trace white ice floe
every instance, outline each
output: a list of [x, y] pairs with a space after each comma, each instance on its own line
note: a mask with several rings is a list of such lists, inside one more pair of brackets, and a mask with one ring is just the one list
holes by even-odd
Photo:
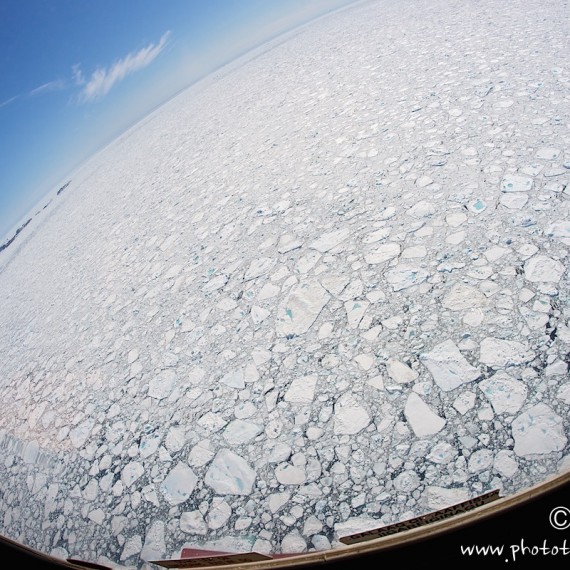
[[231, 388], [241, 389], [245, 387], [244, 373], [242, 369], [236, 369], [238, 370], [233, 370], [225, 374], [220, 380], [220, 382]]
[[551, 282], [555, 283], [559, 282], [565, 270], [564, 266], [559, 261], [543, 255], [536, 255], [527, 261], [524, 267], [525, 277], [528, 281], [535, 282]]
[[255, 279], [259, 277], [268, 273], [272, 269], [276, 262], [276, 260], [272, 258], [261, 257], [252, 261], [244, 276], [244, 280], [247, 281]]
[[217, 493], [223, 495], [246, 495], [250, 494], [256, 477], [256, 473], [243, 458], [230, 450], [224, 448], [219, 451], [210, 465], [204, 477], [204, 482], [213, 489]]
[[463, 384], [471, 382], [480, 377], [480, 371], [468, 363], [457, 347], [450, 339], [449, 339], [433, 347], [431, 351], [420, 356], [421, 361], [431, 373], [435, 382], [442, 390], [447, 391], [453, 390]]
[[410, 424], [416, 436], [422, 438], [434, 435], [443, 429], [447, 421], [435, 413], [422, 399], [417, 393], [411, 393], [408, 397], [404, 409], [404, 413], [407, 420]]
[[275, 476], [279, 483], [286, 485], [299, 485], [305, 482], [306, 477], [305, 470], [288, 463], [284, 463], [277, 466], [275, 470]]
[[339, 538], [359, 533], [378, 528], [383, 526], [380, 521], [368, 516], [362, 515], [363, 516], [351, 517], [345, 521], [336, 523], [334, 527], [335, 533]]
[[225, 440], [229, 443], [235, 445], [241, 445], [249, 442], [262, 432], [264, 428], [262, 425], [250, 422], [240, 419], [236, 419], [229, 423], [224, 430], [222, 434]]
[[469, 499], [469, 491], [463, 487], [447, 488], [436, 486], [428, 486], [422, 494], [421, 500], [424, 502], [427, 507], [435, 511], [460, 503]]
[[370, 418], [368, 413], [365, 409], [352, 394], [347, 393], [342, 395], [335, 404], [334, 409], [334, 431], [336, 435], [349, 434], [355, 434], [367, 427], [370, 422]]
[[181, 513], [179, 525], [181, 531], [189, 534], [202, 535], [206, 535], [208, 531], [208, 527], [201, 512], [198, 509], [193, 511], [185, 512]]
[[505, 368], [511, 366], [518, 366], [532, 361], [535, 357], [534, 352], [525, 345], [517, 341], [513, 341], [490, 337], [486, 337], [481, 343], [480, 348], [480, 361], [486, 365], [495, 368]]
[[414, 370], [405, 364], [395, 359], [389, 359], [386, 363], [386, 367], [388, 375], [395, 381], [401, 384], [404, 384], [415, 381], [419, 376], [418, 372]]
[[[567, 267], [570, 253], [570, 115], [559, 48], [567, 42], [563, 3], [552, 0], [449, 2], [383, 2], [376, 0], [319, 18], [305, 33], [279, 39], [179, 95], [77, 170], [67, 192], [35, 216], [0, 259], [0, 534], [32, 541], [34, 549], [146, 570], [145, 560], [178, 557], [183, 546], [242, 552], [341, 548], [337, 534], [379, 527], [436, 510], [498, 487], [506, 497], [570, 467], [568, 449], [570, 317]], [[385, 40], [394, 26], [407, 31], [396, 51]], [[498, 76], [488, 67], [508, 60]], [[438, 58], [445, 35], [446, 66]], [[534, 57], [520, 57], [523, 44]]]
[[359, 301], [355, 300], [345, 302], [345, 309], [347, 314], [348, 322], [348, 328], [354, 329], [358, 327], [366, 311], [370, 304], [368, 301]]
[[197, 483], [197, 477], [190, 467], [180, 461], [168, 474], [162, 483], [160, 489], [165, 500], [171, 505], [176, 505], [186, 501], [191, 495]]
[[348, 228], [342, 228], [344, 229], [337, 230], [323, 234], [319, 239], [311, 243], [309, 247], [323, 253], [327, 252], [336, 247], [344, 241], [350, 236], [350, 232]]
[[484, 294], [477, 289], [473, 287], [456, 282], [442, 300], [442, 306], [453, 311], [459, 311], [486, 306], [488, 302]]
[[155, 520], [150, 525], [147, 530], [143, 547], [140, 554], [141, 559], [147, 562], [163, 559], [166, 552], [165, 533], [165, 523], [160, 520]]
[[523, 457], [546, 454], [564, 449], [567, 442], [562, 418], [547, 405], [543, 403], [539, 403], [519, 415], [512, 423], [512, 431], [515, 442], [514, 451], [518, 456]]
[[122, 469], [121, 474], [121, 479], [125, 486], [130, 487], [144, 474], [144, 469], [142, 465], [138, 462], [133, 461], [129, 463]]
[[276, 324], [276, 331], [279, 336], [298, 335], [306, 332], [310, 328], [330, 299], [330, 297], [326, 290], [316, 281], [311, 281], [301, 284], [295, 287], [278, 309], [278, 314]]
[[501, 188], [502, 192], [510, 193], [511, 192], [529, 192], [533, 186], [533, 182], [532, 178], [524, 176], [516, 175], [505, 175], [501, 182]]
[[502, 413], [513, 414], [519, 411], [524, 404], [528, 391], [524, 383], [515, 379], [503, 372], [498, 372], [488, 379], [481, 381], [478, 385], [493, 407], [495, 413], [500, 414]]
[[177, 376], [174, 370], [166, 369], [151, 378], [149, 385], [148, 392], [150, 396], [159, 400], [166, 398], [170, 395], [176, 384]]
[[427, 280], [429, 276], [428, 271], [417, 266], [408, 266], [398, 265], [397, 267], [391, 270], [386, 273], [386, 280], [392, 287], [395, 292], [420, 284]]
[[285, 392], [284, 400], [292, 403], [301, 404], [310, 404], [313, 400], [318, 378], [316, 375], [309, 375], [298, 378], [294, 378], [286, 393]]
[[518, 470], [518, 465], [515, 454], [509, 450], [501, 450], [495, 455], [494, 460], [493, 466], [494, 470], [504, 477], [509, 478], [513, 476]]
[[370, 265], [384, 263], [396, 257], [400, 254], [400, 245], [396, 243], [388, 243], [378, 247], [377, 249], [369, 253], [364, 256], [366, 262]]

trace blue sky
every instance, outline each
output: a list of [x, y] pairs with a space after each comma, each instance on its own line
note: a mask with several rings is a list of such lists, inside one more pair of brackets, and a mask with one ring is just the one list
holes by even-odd
[[0, 239], [9, 237], [41, 198], [64, 182], [67, 174], [76, 166], [154, 108], [214, 69], [273, 37], [333, 9], [350, 4], [350, 0], [0, 0], [0, 196]]

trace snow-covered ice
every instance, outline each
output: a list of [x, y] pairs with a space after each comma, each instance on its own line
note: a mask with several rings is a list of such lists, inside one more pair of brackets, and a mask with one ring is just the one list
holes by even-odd
[[429, 512], [497, 488], [510, 495], [568, 467], [570, 314], [569, 264], [570, 230], [570, 105], [566, 13], [558, 0], [451, 2], [445, 0], [396, 2], [373, 0], [330, 15], [261, 48], [178, 95], [85, 164], [24, 239], [0, 253], [0, 534], [57, 555], [141, 567], [145, 560], [176, 556], [182, 546], [274, 552], [337, 548], [338, 537]]

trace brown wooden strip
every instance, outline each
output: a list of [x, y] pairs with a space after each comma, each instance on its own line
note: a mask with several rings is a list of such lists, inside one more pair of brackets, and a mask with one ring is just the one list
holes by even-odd
[[198, 557], [185, 558], [168, 560], [153, 561], [150, 563], [162, 566], [166, 568], [194, 568], [229, 565], [267, 560], [271, 560], [271, 556], [266, 555], [254, 552], [248, 553], [226, 554], [209, 555]]
[[367, 531], [346, 536], [339, 539], [343, 544], [349, 545], [387, 536], [422, 526], [460, 514], [496, 500], [499, 498], [499, 490], [494, 490], [482, 495], [443, 509], [407, 520]]

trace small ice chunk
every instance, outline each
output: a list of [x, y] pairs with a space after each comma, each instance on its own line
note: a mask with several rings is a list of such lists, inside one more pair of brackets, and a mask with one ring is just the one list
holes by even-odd
[[87, 419], [72, 429], [69, 434], [72, 444], [76, 449], [82, 448], [86, 442], [96, 422], [91, 418]]
[[170, 428], [166, 436], [165, 441], [165, 446], [170, 453], [175, 453], [181, 450], [184, 446], [186, 442], [186, 431], [184, 427], [175, 426]]
[[212, 443], [209, 439], [205, 439], [198, 442], [192, 449], [189, 454], [188, 459], [188, 463], [194, 467], [201, 467], [207, 464], [214, 456], [214, 452], [212, 449]]
[[229, 280], [228, 276], [224, 274], [214, 276], [203, 286], [202, 291], [205, 293], [211, 293], [220, 289], [226, 285]]
[[290, 498], [291, 494], [287, 492], [282, 492], [280, 493], [274, 493], [269, 496], [267, 501], [268, 502], [269, 509], [273, 515], [278, 512], [284, 505], [286, 505]]
[[307, 545], [304, 539], [301, 535], [298, 530], [293, 530], [284, 536], [281, 542], [281, 553], [301, 553], [307, 551]]
[[335, 533], [339, 538], [375, 529], [383, 526], [381, 521], [372, 518], [365, 515], [352, 517], [343, 522], [335, 523], [334, 527]]
[[303, 241], [290, 234], [285, 234], [280, 237], [277, 249], [280, 254], [284, 254], [299, 248], [303, 246]]
[[418, 187], [423, 188], [428, 186], [433, 183], [433, 179], [428, 176], [423, 176], [419, 177], [415, 182]]
[[570, 382], [563, 384], [559, 389], [557, 393], [557, 398], [563, 401], [565, 404], [570, 405]]
[[120, 556], [120, 560], [123, 561], [140, 552], [142, 548], [142, 539], [140, 535], [135, 535], [128, 538], [124, 544], [122, 552]]
[[411, 470], [406, 470], [399, 474], [394, 480], [394, 486], [395, 490], [401, 492], [410, 493], [419, 487], [420, 483], [420, 479], [416, 472]]
[[510, 107], [514, 104], [514, 100], [504, 98], [494, 103], [493, 106], [496, 109], [506, 109]]
[[461, 212], [454, 212], [447, 214], [445, 219], [447, 224], [451, 227], [455, 228], [461, 226], [468, 219], [467, 215]]
[[486, 250], [483, 254], [490, 263], [493, 263], [509, 252], [510, 250], [506, 248], [498, 247], [500, 246], [496, 246]]
[[214, 497], [212, 504], [208, 513], [207, 522], [208, 520], [208, 527], [213, 530], [220, 528], [226, 524], [232, 513], [231, 506], [223, 499], [219, 497]]
[[478, 198], [468, 203], [468, 209], [472, 212], [476, 214], [478, 214], [484, 211], [487, 207], [487, 206], [486, 202], [479, 198]]
[[468, 465], [468, 469], [470, 473], [477, 473], [485, 470], [490, 468], [493, 463], [493, 454], [490, 450], [486, 449], [481, 449], [472, 453], [469, 458]]
[[364, 353], [356, 356], [354, 360], [362, 370], [367, 371], [371, 369], [375, 362], [375, 358], [373, 354]]
[[257, 306], [253, 306], [251, 309], [251, 316], [253, 321], [256, 326], [261, 323], [270, 315], [270, 311], [264, 308]]
[[462, 393], [453, 401], [453, 406], [462, 416], [474, 407], [476, 398], [476, 393], [468, 391]]
[[425, 246], [411, 246], [407, 248], [402, 251], [401, 258], [404, 259], [425, 258], [427, 255], [427, 250]]
[[457, 454], [457, 450], [450, 444], [446, 442], [440, 442], [434, 445], [427, 456], [427, 459], [435, 463], [444, 465], [448, 464], [456, 458]]
[[384, 227], [386, 228], [381, 228], [377, 230], [366, 235], [362, 240], [364, 244], [376, 243], [377, 242], [387, 238], [390, 234], [393, 228], [390, 227]]
[[315, 515], [310, 515], [305, 521], [303, 528], [303, 535], [308, 537], [318, 533], [323, 529], [323, 525], [319, 519]]
[[450, 234], [446, 236], [445, 241], [447, 243], [453, 245], [458, 245], [464, 241], [466, 237], [466, 231], [460, 230], [462, 231], [455, 232]]
[[555, 222], [548, 226], [545, 233], [549, 236], [556, 237], [554, 238], [570, 239], [570, 220], [564, 220]]
[[[266, 300], [274, 297], [278, 295], [282, 288], [271, 283], [266, 283], [262, 288], [256, 298], [260, 301]], [[231, 307], [234, 308], [236, 307]]]

